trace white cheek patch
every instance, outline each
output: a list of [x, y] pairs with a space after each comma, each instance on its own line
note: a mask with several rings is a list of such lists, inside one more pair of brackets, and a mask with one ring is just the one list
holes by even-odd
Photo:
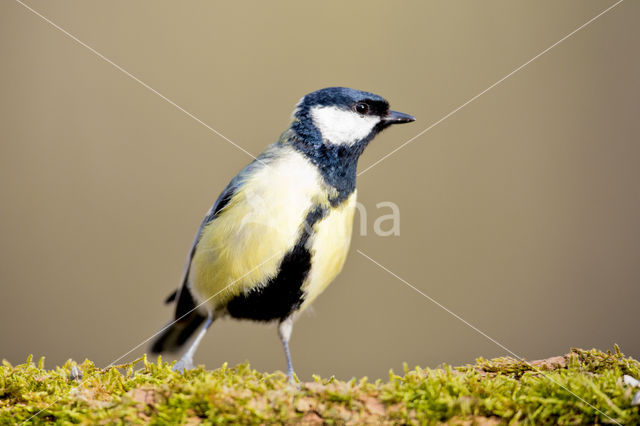
[[350, 146], [363, 139], [372, 131], [374, 127], [381, 119], [376, 116], [361, 115], [353, 111], [341, 109], [337, 107], [313, 107], [310, 112], [311, 117], [316, 128], [320, 131], [324, 140], [336, 145], [346, 145]]

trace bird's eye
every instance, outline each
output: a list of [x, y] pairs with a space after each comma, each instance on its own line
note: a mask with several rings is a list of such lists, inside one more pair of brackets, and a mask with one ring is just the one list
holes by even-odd
[[369, 105], [365, 103], [358, 103], [354, 106], [354, 110], [358, 113], [363, 115], [368, 113], [369, 111]]

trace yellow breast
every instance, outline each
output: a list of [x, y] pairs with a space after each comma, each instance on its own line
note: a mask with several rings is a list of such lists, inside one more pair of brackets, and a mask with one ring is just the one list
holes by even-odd
[[335, 278], [341, 270], [345, 262], [350, 245], [354, 213], [356, 205], [357, 191], [354, 191], [346, 201], [336, 208], [330, 210], [329, 214], [314, 226], [314, 234], [308, 245], [312, 255], [312, 268], [303, 286], [306, 293], [306, 297], [301, 309], [306, 308]]

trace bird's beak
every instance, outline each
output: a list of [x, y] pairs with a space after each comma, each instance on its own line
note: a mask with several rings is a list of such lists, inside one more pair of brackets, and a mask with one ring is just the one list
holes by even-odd
[[399, 124], [412, 122], [416, 120], [414, 116], [396, 111], [389, 111], [387, 115], [382, 118], [383, 123], [386, 125]]

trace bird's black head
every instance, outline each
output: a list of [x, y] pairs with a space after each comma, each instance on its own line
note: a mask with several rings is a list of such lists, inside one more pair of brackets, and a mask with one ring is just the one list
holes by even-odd
[[292, 128], [302, 140], [313, 144], [319, 143], [352, 148], [360, 153], [376, 134], [392, 124], [396, 124], [412, 122], [415, 118], [407, 114], [389, 110], [389, 103], [383, 98], [372, 93], [341, 87], [330, 87], [313, 92], [307, 95], [300, 100], [294, 113], [294, 120]]
[[388, 102], [383, 98], [372, 93], [341, 87], [330, 87], [313, 92], [303, 97], [298, 104], [294, 112], [291, 127], [285, 134], [286, 140], [302, 153], [319, 168], [326, 182], [336, 188], [341, 195], [340, 199], [352, 192], [355, 187], [356, 168], [358, 159], [370, 141], [380, 132], [391, 125], [411, 122], [416, 119], [410, 115], [390, 110]]

